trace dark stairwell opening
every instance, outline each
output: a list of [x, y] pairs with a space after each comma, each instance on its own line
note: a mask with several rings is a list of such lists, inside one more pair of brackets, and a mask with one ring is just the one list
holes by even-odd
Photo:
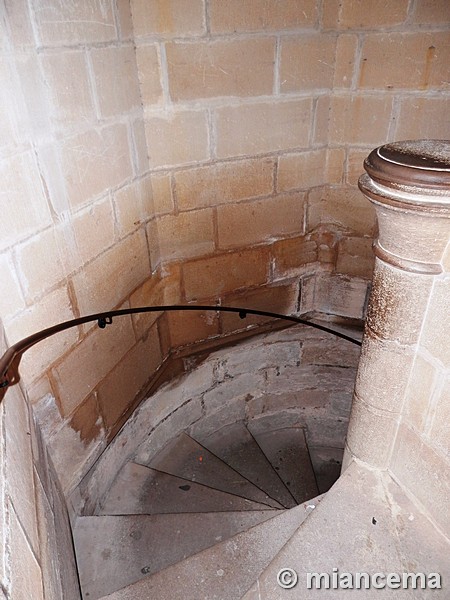
[[[270, 550], [251, 545], [253, 555], [247, 574], [236, 577], [233, 585], [244, 591], [251, 583], [254, 571], [263, 568], [292, 532], [313, 509], [340, 475], [344, 445], [360, 348], [355, 344], [327, 332], [300, 324], [261, 333], [204, 350], [181, 352], [178, 358], [184, 370], [144, 400], [79, 487], [84, 507], [75, 524], [74, 533], [83, 594], [86, 599], [95, 600], [108, 594], [139, 593], [139, 580], [149, 585], [168, 568], [187, 568], [209, 549], [224, 567], [230, 542], [242, 551], [253, 537], [280, 527], [280, 534]], [[361, 326], [355, 320], [335, 319], [335, 323], [316, 313], [314, 321], [326, 327], [340, 327], [343, 334], [357, 340], [362, 335]]]

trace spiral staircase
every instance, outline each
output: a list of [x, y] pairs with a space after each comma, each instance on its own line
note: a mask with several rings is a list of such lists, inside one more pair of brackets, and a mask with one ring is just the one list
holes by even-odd
[[[217, 597], [241, 597], [254, 581], [254, 574], [263, 570], [320, 500], [319, 492], [305, 442], [303, 430], [299, 428], [277, 430], [253, 437], [244, 423], [236, 423], [200, 442], [183, 433], [176, 437], [146, 465], [128, 461], [118, 474], [97, 516], [79, 517], [75, 532], [84, 597], [88, 599], [133, 597], [138, 598], [140, 580], [145, 578], [145, 585], [151, 585], [151, 576], [177, 563], [182, 570], [191, 567], [201, 571], [205, 565], [215, 563]], [[123, 591], [114, 593], [117, 589], [126, 587]]]
[[[308, 332], [300, 325], [281, 332], [270, 333], [212, 354], [205, 363], [193, 361], [194, 368], [190, 375], [199, 388], [199, 373], [209, 364], [216, 379], [201, 388], [198, 404], [189, 399], [154, 428], [149, 426], [149, 411], [158, 399], [147, 399], [129, 431], [119, 435], [110, 452], [115, 453], [134, 444], [134, 451], [126, 453], [99, 499], [75, 523], [74, 536], [83, 600], [274, 600], [327, 597], [323, 590], [306, 590], [305, 572], [331, 570], [340, 564], [347, 570], [405, 570], [444, 571], [449, 545], [435, 533], [427, 536], [427, 520], [389, 478], [353, 463], [340, 478], [342, 448], [319, 446], [313, 430], [321, 394], [328, 398], [325, 409], [332, 412], [333, 397], [325, 390], [335, 388], [342, 415], [349, 409], [359, 350], [346, 354], [346, 341], [334, 345], [332, 336]], [[227, 390], [243, 377], [240, 373], [260, 367], [266, 387], [259, 398], [239, 388], [239, 402], [247, 407], [245, 415], [239, 413]], [[168, 386], [163, 398], [190, 397], [188, 376]], [[291, 590], [279, 586], [278, 575], [285, 568], [292, 568], [300, 574], [298, 584]], [[309, 372], [318, 375], [313, 385], [323, 388], [292, 394]], [[365, 590], [363, 598], [383, 598], [383, 590]], [[301, 375], [294, 380], [288, 401], [286, 380], [297, 371]], [[427, 598], [414, 589], [410, 594], [401, 592], [404, 598]], [[208, 401], [218, 410], [211, 413], [205, 407]], [[432, 598], [445, 598], [437, 591]], [[343, 388], [337, 378], [347, 380]], [[201, 417], [194, 415], [201, 405]], [[339, 590], [332, 597], [341, 598]]]

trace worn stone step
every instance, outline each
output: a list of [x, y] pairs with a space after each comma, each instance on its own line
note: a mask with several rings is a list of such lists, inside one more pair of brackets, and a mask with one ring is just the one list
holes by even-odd
[[[327, 494], [317, 510], [307, 520], [301, 530], [296, 532], [258, 579], [243, 599], [281, 600], [285, 598], [308, 600], [363, 598], [369, 600], [401, 598], [407, 600], [449, 600], [448, 582], [450, 577], [450, 542], [427, 518], [420, 509], [386, 471], [369, 470], [353, 462]], [[338, 569], [336, 577], [338, 583], [344, 573], [351, 574], [355, 585], [357, 573], [369, 575], [384, 574], [385, 578], [376, 580], [376, 584], [386, 584], [388, 574], [420, 573], [425, 574], [440, 573], [442, 589], [414, 589], [410, 579], [407, 589], [385, 587], [381, 589], [369, 583], [369, 589], [345, 589], [343, 584], [333, 589], [333, 569]], [[277, 574], [284, 567], [296, 568], [298, 575], [298, 584], [291, 590], [282, 590], [277, 583]], [[312, 588], [308, 589], [308, 573], [329, 575], [330, 588], [325, 590], [326, 578], [322, 578], [321, 589], [316, 588], [317, 578], [310, 578]], [[352, 584], [347, 576], [346, 585]]]
[[297, 504], [295, 500], [280, 478], [243, 422], [239, 421], [224, 427], [205, 437], [195, 436], [197, 441], [253, 483], [286, 508], [291, 508]]
[[74, 530], [74, 539], [83, 596], [86, 600], [95, 600], [105, 595], [138, 581], [147, 575], [155, 573], [188, 557], [214, 545], [274, 516], [274, 510], [255, 511], [145, 515], [81, 517], [77, 519]]
[[267, 510], [268, 506], [231, 494], [210, 488], [206, 486], [180, 478], [134, 463], [127, 463], [120, 471], [106, 497], [101, 504], [100, 515], [154, 514], [234, 511], [257, 510]]
[[[172, 440], [154, 457], [149, 460], [145, 465], [163, 472], [205, 485], [215, 489], [240, 496], [256, 502], [263, 503], [274, 508], [283, 508], [278, 503], [236, 471], [184, 432], [181, 434]], [[138, 456], [137, 462], [143, 464]]]
[[273, 518], [172, 566], [123, 589], [104, 597], [110, 600], [146, 600], [150, 599], [167, 600], [236, 600], [240, 599], [283, 546], [300, 526], [319, 501], [319, 499], [283, 512]]
[[314, 311], [305, 316], [306, 320], [316, 324], [331, 328], [335, 331], [345, 334], [355, 340], [362, 341], [364, 330], [364, 321], [360, 319], [344, 317]]
[[258, 431], [250, 420], [249, 428], [258, 444], [290, 491], [298, 504], [316, 496], [319, 492], [309, 454], [303, 428], [299, 427], [292, 427], [272, 430]]

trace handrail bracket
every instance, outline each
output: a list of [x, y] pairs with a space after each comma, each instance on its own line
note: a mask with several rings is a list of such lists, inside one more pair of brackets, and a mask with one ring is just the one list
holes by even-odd
[[112, 324], [112, 316], [106, 316], [104, 317], [100, 317], [98, 320], [98, 327], [102, 329], [106, 328], [107, 325]]

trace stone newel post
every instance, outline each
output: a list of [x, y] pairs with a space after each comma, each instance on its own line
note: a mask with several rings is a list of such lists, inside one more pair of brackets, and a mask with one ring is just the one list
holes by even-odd
[[450, 141], [422, 140], [388, 144], [373, 151], [365, 161], [366, 174], [360, 177], [359, 186], [364, 195], [375, 205], [380, 233], [374, 244], [376, 261], [363, 345], [347, 439], [345, 465], [354, 457], [377, 468], [392, 468], [403, 428], [407, 428], [418, 442], [433, 446], [431, 398], [440, 383], [448, 378], [450, 364], [449, 339], [450, 295]]

